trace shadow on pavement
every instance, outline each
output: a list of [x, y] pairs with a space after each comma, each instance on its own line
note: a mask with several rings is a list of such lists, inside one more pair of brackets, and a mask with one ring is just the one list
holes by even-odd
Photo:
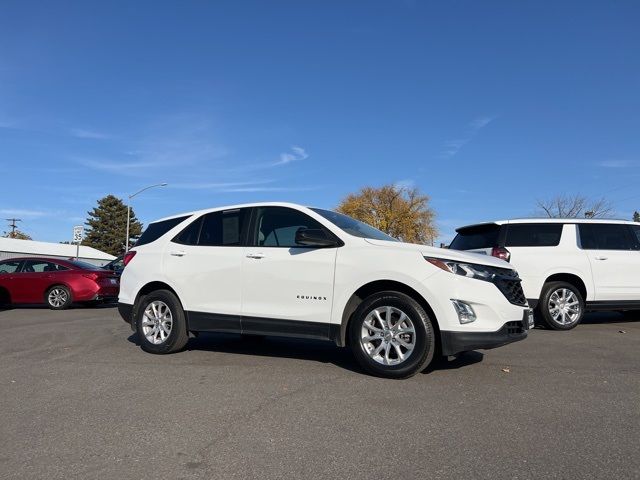
[[[356, 373], [364, 373], [356, 361], [348, 348], [341, 348], [328, 341], [275, 337], [247, 337], [236, 334], [214, 333], [201, 333], [196, 337], [190, 338], [185, 350], [190, 351], [205, 351], [245, 355], [295, 359], [312, 361], [331, 364]], [[427, 373], [437, 370], [447, 370], [460, 368], [483, 361], [484, 354], [476, 351], [461, 353], [455, 357], [436, 357], [428, 368], [421, 373]], [[137, 334], [133, 333], [127, 338], [131, 343], [140, 346]]]

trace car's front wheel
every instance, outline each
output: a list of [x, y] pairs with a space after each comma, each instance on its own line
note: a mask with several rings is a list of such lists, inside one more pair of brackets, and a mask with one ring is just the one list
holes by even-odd
[[577, 326], [583, 318], [585, 307], [584, 300], [579, 290], [572, 284], [565, 282], [550, 282], [544, 286], [538, 307], [539, 312], [546, 325], [555, 330], [568, 330]]
[[143, 297], [136, 311], [137, 312], [136, 327], [142, 349], [150, 353], [161, 354], [173, 353], [183, 349], [188, 341], [188, 336], [184, 311], [177, 297], [169, 290], [157, 290]]
[[410, 377], [426, 368], [433, 358], [436, 343], [433, 325], [427, 314], [420, 304], [410, 297], [400, 292], [386, 291], [371, 295], [362, 302], [354, 313], [349, 326], [349, 342], [355, 357], [364, 370], [376, 376], [398, 379]]

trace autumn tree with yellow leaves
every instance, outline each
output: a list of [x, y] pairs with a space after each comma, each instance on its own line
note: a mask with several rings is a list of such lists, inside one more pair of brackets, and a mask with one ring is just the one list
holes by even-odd
[[406, 242], [432, 245], [437, 235], [437, 230], [435, 224], [435, 213], [429, 204], [429, 197], [421, 193], [418, 188], [401, 187], [393, 184], [377, 188], [373, 187], [364, 187], [359, 192], [349, 195], [343, 199], [337, 208], [337, 211], [366, 223], [390, 235]]

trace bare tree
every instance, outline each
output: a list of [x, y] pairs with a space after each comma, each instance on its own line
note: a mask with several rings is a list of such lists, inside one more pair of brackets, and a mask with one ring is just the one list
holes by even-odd
[[614, 212], [614, 208], [609, 201], [603, 198], [599, 199], [593, 199], [580, 195], [566, 196], [568, 195], [560, 195], [550, 199], [537, 201], [537, 207], [547, 216], [551, 218], [603, 218], [611, 216]]

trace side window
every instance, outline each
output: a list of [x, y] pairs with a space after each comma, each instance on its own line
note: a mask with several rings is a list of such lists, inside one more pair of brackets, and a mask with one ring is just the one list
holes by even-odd
[[563, 224], [557, 223], [541, 223], [539, 224], [511, 224], [508, 226], [505, 244], [506, 247], [534, 247], [557, 246], [559, 245], [563, 227]]
[[142, 234], [135, 244], [135, 246], [139, 246], [151, 243], [164, 235], [170, 230], [189, 217], [187, 215], [158, 222], [151, 223]]
[[25, 260], [24, 264], [22, 268], [22, 272], [31, 273], [54, 272], [68, 270], [67, 268], [52, 262], [37, 260]]
[[242, 239], [248, 217], [248, 209], [235, 209], [225, 211], [213, 212], [203, 216], [198, 245], [205, 246], [238, 246], [242, 245]]
[[627, 226], [623, 224], [578, 224], [581, 247], [588, 250], [632, 250], [633, 247]]
[[636, 250], [640, 250], [640, 225], [632, 225], [631, 228], [634, 235], [633, 236], [633, 240], [635, 244], [635, 248]]
[[318, 229], [325, 229], [320, 223], [302, 212], [290, 208], [282, 207], [265, 207], [259, 209], [256, 218], [256, 229], [257, 237], [254, 241], [256, 246], [275, 247], [303, 247], [305, 246], [296, 244], [295, 239], [296, 232], [301, 228]]
[[203, 217], [199, 217], [199, 218], [190, 224], [181, 232], [173, 239], [173, 242], [185, 245], [197, 245], [201, 227]]
[[6, 261], [0, 263], [0, 274], [15, 273], [18, 269], [22, 261]]

